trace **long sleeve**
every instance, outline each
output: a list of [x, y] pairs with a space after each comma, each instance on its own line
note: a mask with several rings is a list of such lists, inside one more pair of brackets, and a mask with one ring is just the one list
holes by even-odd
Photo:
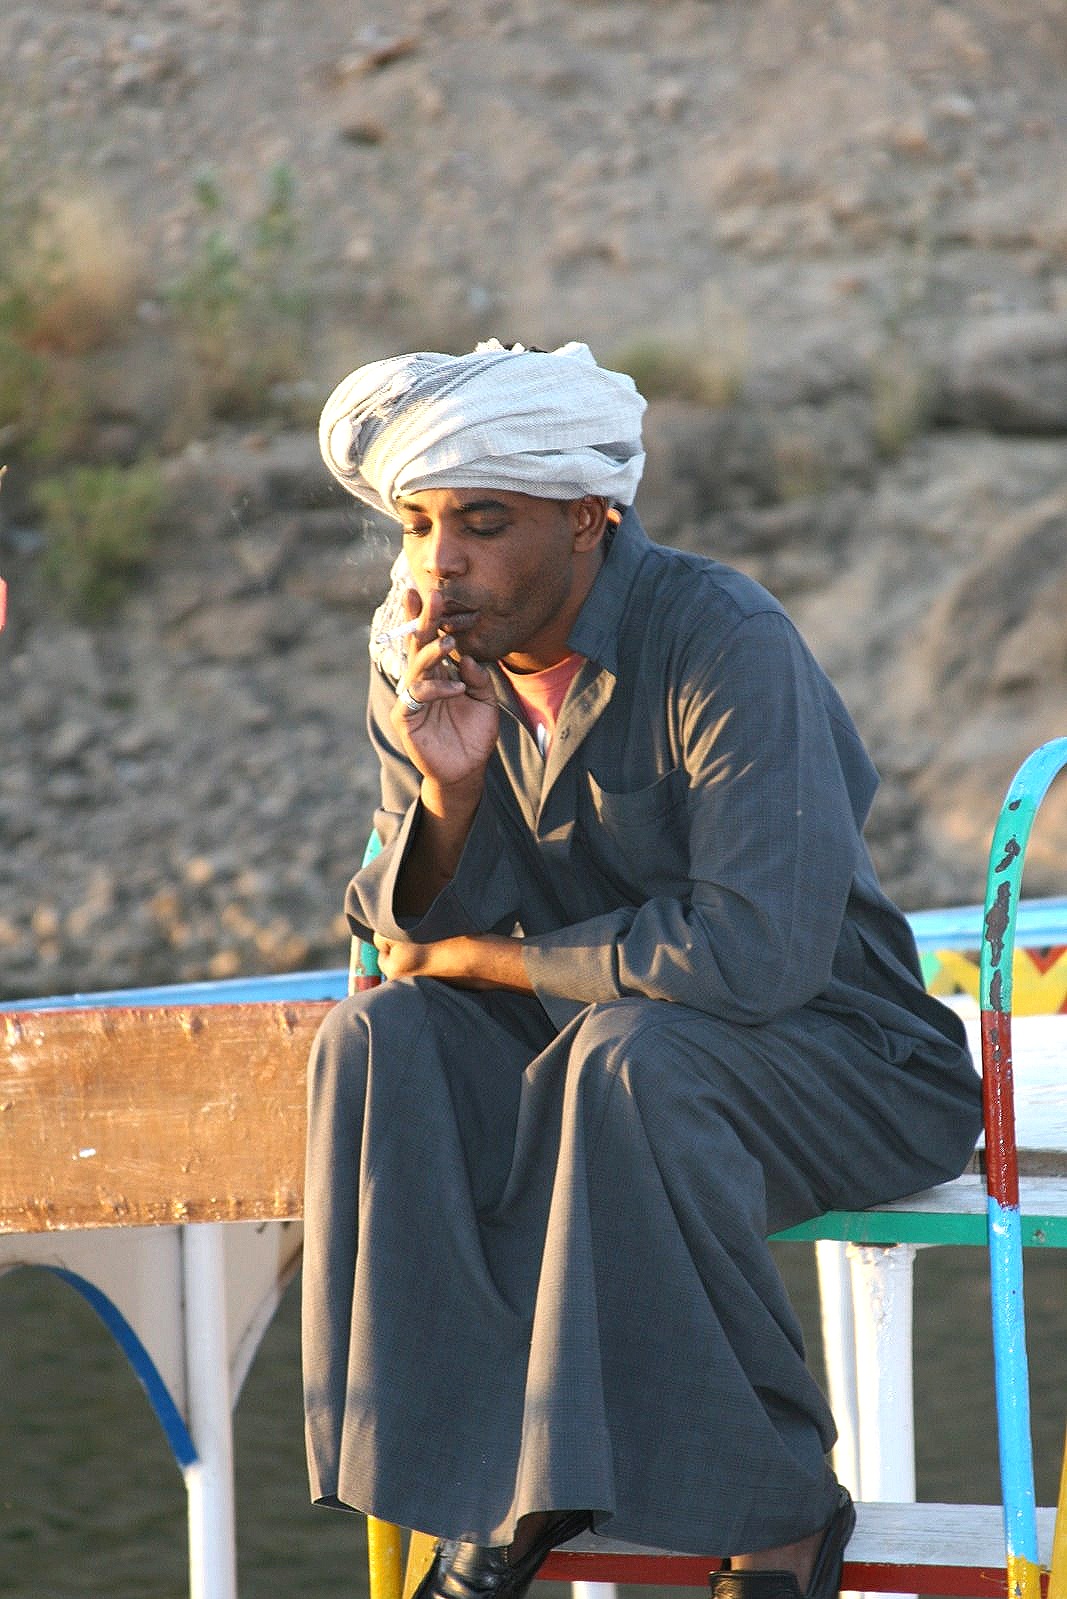
[[542, 764], [530, 735], [512, 716], [504, 717], [481, 804], [454, 877], [421, 918], [399, 922], [394, 915], [394, 888], [419, 814], [418, 775], [393, 744], [388, 716], [393, 689], [375, 672], [369, 712], [371, 738], [382, 769], [382, 804], [375, 818], [383, 854], [353, 880], [346, 907], [353, 927], [419, 941], [487, 931], [522, 935], [526, 975], [557, 1022], [586, 1004], [636, 994], [678, 1002], [729, 1020], [753, 1025], [817, 1000], [825, 1008], [869, 1014], [871, 995], [882, 995], [886, 1024], [907, 1027], [922, 989], [906, 921], [882, 893], [861, 834], [878, 777], [835, 690], [776, 601], [748, 577], [694, 556], [650, 545], [638, 524], [626, 522], [570, 641], [587, 659], [564, 704], [548, 760]]
[[458, 935], [511, 929], [521, 901], [513, 865], [492, 804], [485, 798], [479, 807], [455, 878], [434, 901], [422, 919], [399, 921], [394, 914], [395, 887], [421, 810], [419, 774], [392, 740], [388, 712], [394, 690], [382, 673], [373, 669], [368, 709], [368, 732], [380, 766], [382, 797], [373, 822], [383, 848], [375, 860], [354, 876], [346, 897], [346, 915], [355, 934], [367, 938], [375, 930], [391, 938], [425, 941]]
[[587, 1002], [636, 993], [677, 1001], [728, 1019], [754, 1023], [808, 1002], [828, 985], [853, 879], [867, 859], [859, 834], [876, 779], [850, 723], [834, 716], [836, 697], [784, 614], [769, 610], [743, 619], [706, 661], [694, 640], [677, 679], [684, 702], [679, 719], [683, 783], [659, 781], [644, 810], [631, 793], [615, 810], [601, 794], [599, 822], [646, 859], [646, 877], [660, 878], [676, 841], [684, 841], [689, 880], [672, 893], [653, 892], [644, 900], [526, 940], [525, 969], [539, 991]]

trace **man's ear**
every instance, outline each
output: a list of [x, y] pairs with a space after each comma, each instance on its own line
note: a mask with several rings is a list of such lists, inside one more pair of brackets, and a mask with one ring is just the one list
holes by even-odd
[[575, 552], [592, 551], [603, 537], [607, 522], [609, 503], [603, 496], [588, 495], [569, 503]]

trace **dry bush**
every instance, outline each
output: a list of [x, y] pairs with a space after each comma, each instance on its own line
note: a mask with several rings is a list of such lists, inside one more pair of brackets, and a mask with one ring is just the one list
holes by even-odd
[[722, 409], [736, 402], [742, 389], [744, 373], [728, 353], [723, 360], [721, 352], [702, 349], [684, 349], [665, 340], [648, 338], [627, 345], [613, 355], [609, 364], [631, 376], [641, 394], [647, 399], [675, 399]]
[[85, 188], [78, 193], [56, 192], [44, 200], [21, 249], [15, 251], [12, 278], [22, 298], [22, 336], [29, 348], [75, 356], [105, 343], [133, 313], [142, 279], [142, 261], [132, 234], [111, 197]]
[[744, 312], [725, 295], [718, 283], [710, 283], [705, 290], [699, 326], [682, 338], [676, 333], [651, 331], [616, 352], [611, 363], [632, 376], [640, 392], [648, 399], [675, 399], [720, 409], [734, 405], [741, 396], [750, 363], [749, 330]]

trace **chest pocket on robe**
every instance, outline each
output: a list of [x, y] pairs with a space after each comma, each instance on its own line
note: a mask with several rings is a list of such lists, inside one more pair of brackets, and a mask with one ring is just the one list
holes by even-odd
[[592, 773], [588, 772], [589, 800], [581, 807], [581, 845], [600, 870], [630, 903], [640, 903], [651, 895], [666, 894], [687, 899], [690, 890], [688, 837], [687, 774], [677, 767], [647, 787], [625, 792], [613, 792], [603, 788]]

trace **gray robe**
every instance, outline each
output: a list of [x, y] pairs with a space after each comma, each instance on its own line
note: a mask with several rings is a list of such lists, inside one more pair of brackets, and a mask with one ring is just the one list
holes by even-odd
[[501, 673], [502, 731], [457, 875], [416, 924], [396, 921], [393, 886], [418, 817], [418, 776], [391, 743], [391, 683], [373, 673], [369, 726], [382, 765], [381, 856], [352, 880], [346, 905], [353, 931], [421, 940], [482, 931], [521, 933], [534, 996], [466, 991], [424, 979], [397, 981], [336, 1007], [318, 1038], [310, 1066], [304, 1293], [305, 1394], [312, 1496], [443, 1535], [503, 1543], [524, 1512], [583, 1507], [614, 1537], [722, 1556], [793, 1540], [823, 1524], [833, 1509], [832, 1418], [805, 1365], [800, 1334], [765, 1242], [767, 1234], [829, 1208], [867, 1205], [958, 1174], [980, 1128], [980, 1090], [957, 1017], [924, 993], [908, 924], [881, 892], [861, 834], [877, 779], [844, 707], [778, 604], [754, 582], [712, 561], [650, 544], [632, 511], [625, 516], [569, 641], [587, 659], [568, 694], [545, 762]]

